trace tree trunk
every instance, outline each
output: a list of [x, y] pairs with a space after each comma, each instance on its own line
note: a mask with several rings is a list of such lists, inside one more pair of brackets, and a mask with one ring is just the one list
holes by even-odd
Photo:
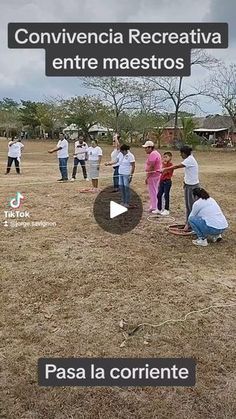
[[174, 131], [174, 145], [177, 141], [178, 143], [178, 118], [180, 105], [181, 99], [181, 89], [182, 85], [183, 77], [180, 77], [179, 80], [178, 96], [177, 99], [175, 111]]

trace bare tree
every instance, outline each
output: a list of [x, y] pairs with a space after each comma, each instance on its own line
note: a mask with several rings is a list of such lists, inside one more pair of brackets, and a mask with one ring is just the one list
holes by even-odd
[[[205, 87], [199, 86], [192, 87], [188, 87], [188, 89], [183, 88], [184, 81], [186, 78], [182, 76], [178, 77], [163, 77], [157, 78], [153, 77], [148, 79], [151, 83], [154, 89], [161, 94], [161, 100], [163, 105], [166, 104], [166, 105], [171, 104], [174, 108], [175, 119], [174, 122], [174, 140], [177, 140], [178, 134], [178, 120], [180, 108], [184, 105], [196, 105], [196, 98], [200, 96], [205, 95], [206, 92]], [[193, 50], [191, 56], [191, 68], [194, 66], [199, 66], [206, 69], [209, 69], [215, 66], [219, 61], [212, 57], [203, 50]]]
[[118, 133], [119, 127], [119, 118], [122, 113], [128, 109], [132, 108], [135, 101], [135, 94], [131, 85], [132, 84], [128, 79], [120, 77], [96, 77], [92, 78], [84, 78], [84, 85], [90, 89], [96, 90], [104, 101], [108, 106], [112, 107], [115, 121], [114, 126], [115, 129]]
[[228, 67], [222, 63], [219, 63], [219, 65], [215, 72], [210, 77], [206, 84], [207, 96], [212, 98], [214, 100], [221, 106], [224, 111], [226, 111], [231, 118], [232, 122], [234, 128], [236, 128], [236, 65], [232, 63]]

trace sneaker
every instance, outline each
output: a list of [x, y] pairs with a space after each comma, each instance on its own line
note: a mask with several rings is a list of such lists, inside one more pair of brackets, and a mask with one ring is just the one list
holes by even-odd
[[206, 247], [208, 244], [207, 239], [199, 239], [199, 238], [195, 240], [192, 240], [192, 243], [197, 246], [199, 246]]
[[212, 241], [213, 243], [218, 242], [220, 242], [222, 239], [222, 235], [220, 234], [218, 235], [212, 236]]
[[63, 179], [59, 179], [56, 181], [61, 182], [63, 181]]
[[86, 178], [85, 181], [87, 181], [87, 182], [91, 180], [88, 178]]
[[151, 213], [154, 214], [161, 214], [161, 210], [160, 212], [157, 208], [156, 210], [152, 210]]
[[73, 182], [75, 181], [75, 178], [71, 178], [70, 181]]
[[162, 216], [169, 216], [170, 212], [169, 210], [163, 210], [161, 213]]

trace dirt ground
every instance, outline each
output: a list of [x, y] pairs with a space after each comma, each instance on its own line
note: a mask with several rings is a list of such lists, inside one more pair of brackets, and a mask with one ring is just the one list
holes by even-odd
[[[186, 322], [165, 324], [161, 327], [145, 327], [137, 332], [120, 348], [124, 338], [118, 322], [124, 318], [131, 327], [144, 322], [156, 324], [166, 320], [182, 318], [186, 313], [216, 304], [229, 304], [236, 301], [235, 283], [236, 279], [235, 250], [235, 206], [236, 154], [232, 152], [197, 152], [196, 156], [199, 162], [201, 183], [220, 204], [231, 226], [222, 242], [203, 248], [194, 248], [189, 237], [179, 237], [168, 234], [165, 225], [148, 221], [146, 212], [141, 222], [133, 231], [123, 236], [112, 235], [103, 231], [95, 222], [92, 211], [95, 195], [79, 194], [79, 188], [89, 186], [81, 178], [80, 172], [78, 182], [59, 184], [55, 181], [59, 178], [56, 156], [46, 154], [52, 143], [26, 141], [20, 178], [13, 169], [9, 176], [4, 176], [7, 146], [6, 139], [0, 143], [0, 199], [2, 224], [0, 246], [2, 296], [1, 343], [2, 418], [19, 419], [119, 418], [126, 419], [231, 419], [236, 417], [236, 384], [235, 380], [236, 346], [236, 306], [211, 310], [190, 316]], [[116, 388], [40, 388], [37, 384], [37, 361], [40, 357], [194, 357], [197, 362], [197, 385], [193, 388]], [[25, 195], [22, 209], [30, 211], [31, 220], [57, 222], [55, 227], [10, 228], [3, 225], [9, 200], [18, 191]], [[171, 203], [172, 215], [178, 221], [184, 221], [184, 208], [182, 184], [183, 174], [180, 169], [174, 176]], [[143, 149], [133, 149], [138, 164], [132, 185], [146, 203], [147, 199], [143, 170], [145, 157]], [[110, 185], [112, 168], [102, 166], [100, 187]], [[108, 159], [112, 147], [104, 147], [104, 162]], [[179, 154], [174, 152], [174, 162], [180, 162]]]

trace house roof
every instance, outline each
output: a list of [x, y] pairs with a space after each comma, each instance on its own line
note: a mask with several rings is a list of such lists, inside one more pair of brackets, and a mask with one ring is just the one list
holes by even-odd
[[[231, 129], [233, 128], [233, 124], [231, 119], [229, 116], [225, 115], [220, 115], [216, 114], [218, 115], [209, 115], [205, 117], [194, 117], [192, 118], [196, 125], [196, 127], [195, 131], [201, 129], [203, 133], [205, 131], [204, 130], [209, 132], [210, 131], [224, 130]], [[174, 119], [171, 119], [165, 126], [166, 129], [173, 129], [174, 127]], [[178, 119], [178, 124], [179, 128], [182, 128], [181, 118]]]

